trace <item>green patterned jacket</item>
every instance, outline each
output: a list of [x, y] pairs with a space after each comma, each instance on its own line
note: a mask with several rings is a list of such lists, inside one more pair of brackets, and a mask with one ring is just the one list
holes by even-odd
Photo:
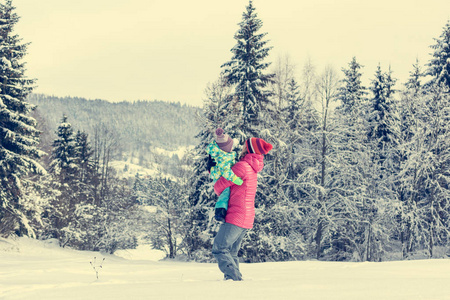
[[236, 154], [234, 151], [230, 152], [226, 152], [220, 149], [215, 141], [212, 141], [207, 147], [207, 153], [213, 158], [216, 163], [216, 166], [212, 167], [210, 174], [210, 178], [217, 181], [221, 176], [228, 180], [235, 182], [238, 177], [232, 172], [231, 168], [235, 163]]

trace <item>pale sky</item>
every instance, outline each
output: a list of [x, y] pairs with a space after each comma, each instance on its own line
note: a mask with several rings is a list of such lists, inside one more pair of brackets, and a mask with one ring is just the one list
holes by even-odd
[[[26, 42], [32, 42], [25, 60], [27, 64], [27, 76], [38, 79], [35, 92], [58, 96], [72, 96], [113, 101], [155, 100], [174, 101], [200, 106], [204, 98], [204, 91], [208, 83], [217, 79], [223, 63], [231, 59], [230, 49], [236, 44], [234, 37], [248, 0], [213, 1], [209, 0], [39, 0], [13, 0], [21, 19], [16, 27], [16, 33]], [[429, 60], [430, 47], [441, 33], [445, 24], [450, 18], [450, 0], [308, 0], [253, 0], [258, 16], [263, 22], [262, 32], [269, 33], [266, 37], [273, 48], [267, 61], [275, 62], [280, 56], [288, 55], [297, 66], [298, 74], [309, 57], [319, 72], [329, 63], [342, 75], [341, 68], [347, 66], [354, 55], [364, 67], [363, 76], [366, 81], [372, 80], [378, 62], [386, 72], [390, 64], [395, 76], [402, 84], [406, 79], [417, 57], [422, 65]]]

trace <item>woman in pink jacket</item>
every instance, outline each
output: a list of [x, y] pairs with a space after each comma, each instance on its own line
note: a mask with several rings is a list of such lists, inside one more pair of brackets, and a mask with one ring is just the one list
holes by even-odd
[[263, 160], [265, 155], [272, 149], [272, 145], [259, 138], [250, 138], [245, 143], [240, 157], [240, 161], [233, 166], [232, 171], [243, 180], [243, 184], [239, 186], [228, 180], [222, 177], [215, 183], [214, 188], [216, 194], [220, 195], [226, 188], [230, 187], [230, 196], [228, 208], [224, 223], [221, 226], [215, 238], [213, 246], [212, 252], [218, 262], [219, 268], [224, 274], [226, 280], [230, 279], [238, 281], [242, 280], [242, 275], [239, 270], [239, 261], [237, 255], [242, 241], [248, 229], [253, 228], [255, 213], [255, 198], [257, 186], [257, 173], [261, 171], [264, 165]]

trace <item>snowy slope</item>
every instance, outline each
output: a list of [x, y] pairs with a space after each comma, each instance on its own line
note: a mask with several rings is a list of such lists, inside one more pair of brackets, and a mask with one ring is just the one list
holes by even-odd
[[[172, 151], [163, 149], [158, 147], [152, 148], [148, 156], [149, 161], [152, 161], [150, 169], [139, 165], [139, 160], [137, 157], [133, 157], [131, 153], [127, 152], [123, 153], [123, 157], [126, 157], [126, 161], [122, 161], [118, 160], [111, 162], [110, 166], [116, 170], [118, 177], [123, 178], [134, 178], [138, 172], [140, 176], [147, 177], [153, 177], [159, 174], [160, 170], [164, 170], [161, 165], [153, 161], [152, 157], [153, 153], [167, 158], [167, 161], [165, 163], [169, 162], [173, 164], [178, 168], [179, 166], [179, 162], [169, 160], [171, 157], [176, 156], [181, 160], [188, 151], [193, 149], [193, 146], [181, 146], [176, 150]], [[174, 176], [166, 174], [162, 174], [162, 176], [175, 180], [176, 179]]]
[[[431, 260], [373, 263], [353, 263], [319, 262], [315, 261], [249, 264], [242, 264], [241, 269], [245, 280], [241, 282], [223, 281], [216, 265], [167, 261], [156, 261], [161, 257], [159, 253], [142, 248], [137, 250], [121, 252], [122, 257], [90, 252], [83, 252], [60, 248], [54, 245], [24, 238], [14, 240], [0, 240], [0, 299], [128, 299], [256, 299], [425, 299], [450, 299], [450, 260]], [[95, 256], [99, 260], [105, 258], [98, 280], [90, 263]]]

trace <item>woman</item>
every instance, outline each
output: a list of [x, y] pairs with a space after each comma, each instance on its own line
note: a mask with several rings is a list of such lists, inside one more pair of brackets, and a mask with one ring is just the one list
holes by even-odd
[[212, 252], [218, 262], [219, 268], [224, 274], [226, 280], [231, 279], [237, 281], [242, 280], [242, 275], [239, 270], [238, 252], [242, 241], [248, 229], [252, 229], [255, 215], [255, 199], [257, 184], [257, 173], [261, 171], [264, 165], [263, 160], [265, 155], [272, 149], [272, 145], [259, 138], [250, 138], [245, 143], [240, 156], [240, 161], [232, 167], [232, 171], [243, 180], [243, 184], [239, 186], [228, 180], [222, 177], [215, 183], [214, 188], [216, 194], [220, 195], [226, 188], [230, 187], [230, 197], [225, 222], [221, 226], [215, 238]]

